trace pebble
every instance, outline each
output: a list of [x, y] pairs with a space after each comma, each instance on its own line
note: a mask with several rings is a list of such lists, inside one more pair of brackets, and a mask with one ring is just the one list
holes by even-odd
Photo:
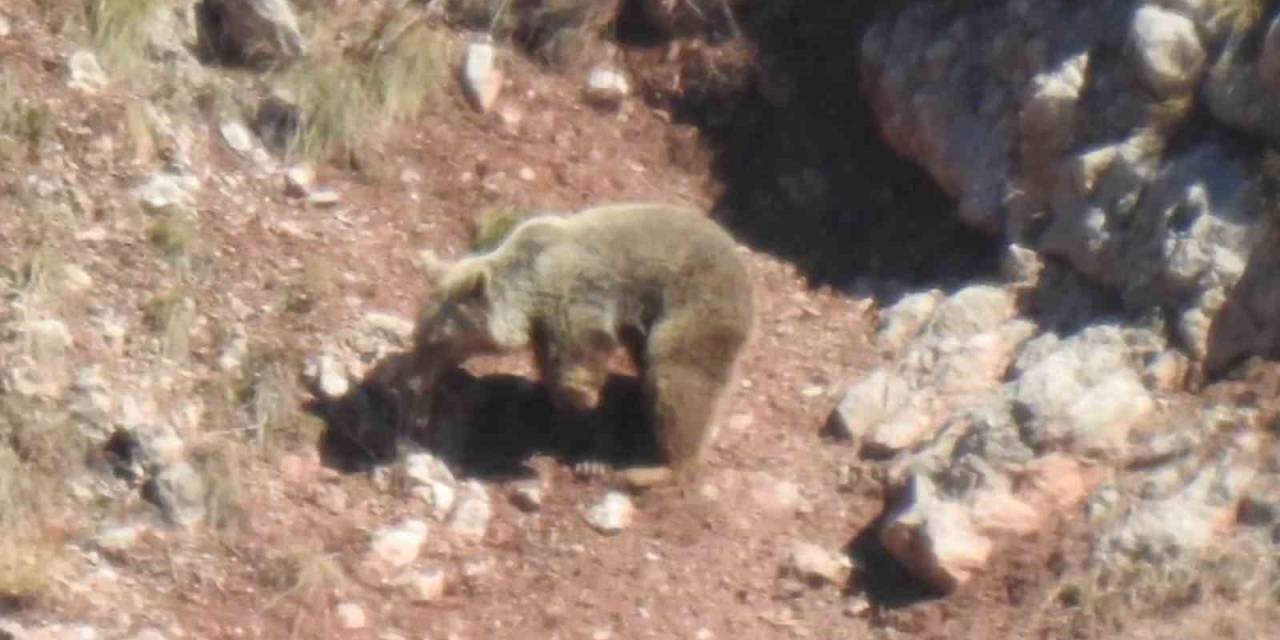
[[338, 605], [335, 610], [335, 615], [341, 628], [349, 630], [363, 629], [367, 623], [365, 612], [357, 603], [346, 602]]
[[370, 552], [373, 557], [394, 568], [407, 566], [417, 558], [422, 544], [426, 539], [428, 532], [428, 525], [420, 520], [410, 519], [376, 532], [372, 538]]
[[233, 150], [240, 153], [245, 153], [249, 151], [253, 148], [253, 136], [245, 125], [237, 121], [225, 121], [220, 126], [220, 132], [227, 145]]
[[449, 522], [450, 530], [461, 537], [472, 540], [480, 540], [485, 536], [492, 514], [492, 508], [486, 487], [479, 482], [472, 480], [460, 485], [458, 503]]
[[631, 524], [634, 513], [634, 507], [630, 498], [625, 494], [615, 491], [611, 491], [606, 494], [600, 502], [586, 511], [585, 518], [589, 525], [601, 533], [614, 534], [621, 532]]

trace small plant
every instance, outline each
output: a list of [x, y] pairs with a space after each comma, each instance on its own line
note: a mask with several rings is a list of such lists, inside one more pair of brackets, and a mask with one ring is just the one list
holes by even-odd
[[53, 568], [58, 558], [58, 545], [41, 531], [40, 522], [43, 510], [60, 502], [59, 486], [64, 469], [84, 451], [83, 440], [69, 423], [57, 416], [51, 418], [32, 406], [26, 406], [11, 397], [0, 396], [0, 609], [5, 604], [23, 604], [44, 594], [51, 585]]
[[138, 162], [144, 162], [150, 159], [155, 152], [156, 144], [154, 135], [143, 106], [136, 102], [131, 101], [125, 105], [124, 122], [125, 134], [133, 161]]
[[16, 283], [22, 295], [29, 300], [46, 298], [57, 292], [65, 261], [62, 254], [53, 244], [41, 243], [21, 264]]
[[154, 222], [147, 230], [147, 237], [149, 241], [171, 259], [181, 260], [189, 257], [196, 237], [196, 228], [194, 223], [185, 217], [178, 215], [166, 215]]
[[45, 594], [53, 583], [53, 568], [58, 558], [57, 547], [34, 531], [24, 533], [0, 532], [0, 608], [25, 605]]
[[52, 134], [54, 121], [52, 112], [42, 103], [33, 103], [20, 99], [10, 79], [6, 76], [0, 76], [0, 165], [16, 161], [24, 154], [29, 158], [36, 158], [43, 144]]
[[285, 309], [290, 312], [301, 314], [311, 313], [326, 297], [332, 295], [334, 288], [332, 270], [326, 263], [315, 260], [309, 260], [303, 264], [302, 268], [285, 287]]
[[259, 581], [269, 589], [278, 593], [263, 605], [264, 611], [273, 607], [286, 598], [297, 597], [307, 600], [342, 586], [347, 578], [335, 554], [327, 553], [317, 546], [302, 545], [271, 552], [260, 565]]
[[206, 524], [218, 531], [233, 531], [243, 523], [245, 514], [242, 502], [242, 487], [240, 470], [243, 466], [234, 447], [226, 441], [211, 441], [195, 448], [191, 455], [192, 464], [205, 483], [205, 491]]
[[302, 442], [309, 435], [318, 433], [317, 423], [301, 413], [297, 407], [298, 394], [291, 361], [281, 350], [258, 346], [251, 350], [243, 365], [244, 376], [235, 395], [249, 415], [251, 431], [256, 436], [259, 446], [274, 444], [288, 446]]
[[190, 333], [196, 317], [196, 307], [193, 299], [187, 296], [183, 290], [176, 289], [165, 293], [154, 296], [143, 305], [142, 312], [144, 324], [160, 335], [162, 354], [171, 359], [178, 360], [184, 359], [189, 353]]

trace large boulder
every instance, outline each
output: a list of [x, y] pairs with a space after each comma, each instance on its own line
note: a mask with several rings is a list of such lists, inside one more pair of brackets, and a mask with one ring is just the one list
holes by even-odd
[[199, 42], [205, 54], [225, 64], [240, 65], [260, 65], [294, 60], [306, 53], [306, 42], [299, 29], [296, 16], [288, 0], [203, 0], [196, 8]]
[[[1117, 294], [1132, 310], [1160, 309], [1190, 354], [1214, 373], [1248, 354], [1280, 351], [1280, 299], [1261, 283], [1280, 271], [1258, 248], [1273, 226], [1262, 147], [1235, 144], [1234, 129], [1280, 140], [1276, 105], [1280, 103], [1280, 23], [1250, 25], [1246, 20], [1225, 20], [1214, 3], [1117, 0], [1101, 3], [1007, 1], [989, 3], [915, 3], [874, 23], [862, 40], [864, 88], [886, 141], [897, 151], [921, 164], [958, 203], [958, 213], [969, 224], [1058, 259]], [[1210, 119], [1192, 122], [1196, 94], [1206, 96]], [[1192, 127], [1196, 136], [1180, 136]]]

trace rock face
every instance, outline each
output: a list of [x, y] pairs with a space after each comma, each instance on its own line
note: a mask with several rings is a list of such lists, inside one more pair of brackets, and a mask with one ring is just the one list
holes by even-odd
[[[1261, 149], [1243, 149], [1229, 143], [1231, 129], [1279, 140], [1280, 17], [1265, 25], [1226, 20], [1209, 3], [1114, 0], [1102, 3], [1010, 0], [977, 6], [918, 2], [873, 24], [862, 41], [864, 88], [886, 140], [899, 152], [919, 162], [957, 201], [964, 221], [1030, 249], [1062, 259], [1079, 273], [1117, 292], [1131, 309], [1161, 309], [1189, 353], [1212, 373], [1249, 354], [1280, 349], [1280, 300], [1262, 284], [1280, 273], [1280, 262], [1256, 248], [1273, 233]], [[1193, 139], [1170, 144], [1192, 119], [1195, 94], [1206, 95], [1210, 119]]]
[[197, 5], [196, 11], [200, 43], [207, 53], [224, 63], [254, 65], [291, 60], [306, 54], [305, 40], [298, 28], [297, 19], [288, 0], [204, 0]]
[[1034, 332], [1034, 324], [1016, 317], [1015, 297], [1011, 291], [992, 286], [975, 284], [945, 299], [936, 291], [906, 297], [882, 315], [879, 343], [890, 347], [905, 345], [902, 357], [895, 363], [872, 372], [849, 390], [833, 415], [833, 429], [859, 440], [865, 453], [881, 457], [907, 449], [931, 437], [953, 412], [969, 406], [996, 388], [1014, 357], [1017, 347]]
[[[880, 314], [877, 342], [892, 361], [855, 382], [831, 416], [829, 429], [857, 441], [863, 455], [886, 459], [886, 510], [879, 536], [886, 549], [919, 577], [945, 593], [958, 588], [984, 568], [1004, 538], [1036, 532], [1054, 517], [1079, 508], [1099, 482], [1098, 464], [1137, 465], [1164, 463], [1191, 448], [1179, 435], [1201, 433], [1204, 429], [1176, 427], [1159, 408], [1178, 360], [1155, 331], [1099, 322], [1063, 337], [1049, 330], [1032, 339], [1036, 325], [1018, 315], [1018, 293], [1038, 279], [1039, 266], [1021, 259], [1018, 268], [1009, 269], [1010, 285], [973, 285], [947, 296], [935, 290], [909, 295]], [[1014, 259], [1027, 257], [1013, 250]]]

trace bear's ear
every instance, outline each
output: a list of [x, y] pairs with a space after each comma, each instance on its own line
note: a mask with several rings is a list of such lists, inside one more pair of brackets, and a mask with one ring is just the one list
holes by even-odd
[[479, 300], [487, 298], [489, 285], [490, 273], [489, 269], [484, 267], [479, 267], [469, 272], [464, 282], [459, 283], [459, 291], [467, 298], [475, 300]]
[[428, 282], [434, 286], [438, 286], [442, 281], [453, 265], [449, 262], [440, 258], [433, 250], [425, 249], [420, 252], [418, 256], [419, 267], [423, 272]]
[[458, 266], [450, 271], [439, 283], [439, 287], [448, 298], [455, 300], [475, 300], [487, 298], [490, 273], [487, 265], [468, 262]]

